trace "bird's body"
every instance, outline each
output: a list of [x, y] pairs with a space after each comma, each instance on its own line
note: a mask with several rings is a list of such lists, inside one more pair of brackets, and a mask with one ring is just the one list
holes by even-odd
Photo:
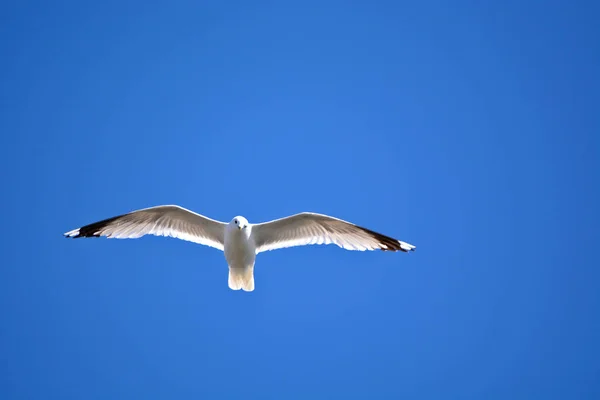
[[228, 286], [234, 290], [254, 291], [254, 268], [256, 257], [260, 252], [288, 247], [313, 244], [328, 244], [332, 243], [349, 250], [413, 251], [416, 247], [406, 243], [339, 219], [321, 214], [306, 212], [260, 224], [251, 224], [243, 217], [237, 216], [228, 223], [216, 221], [178, 206], [170, 205], [145, 208], [90, 224], [65, 233], [66, 237], [76, 238], [83, 237], [136, 238], [149, 234], [160, 236], [169, 236], [209, 246], [223, 251], [229, 268]]
[[[242, 289], [246, 291], [250, 291], [254, 290], [254, 276], [253, 271], [256, 258], [256, 247], [252, 233], [252, 226], [247, 226], [245, 229], [233, 224], [229, 224], [225, 227], [224, 244], [224, 255], [229, 267], [229, 271], [228, 286], [234, 290]], [[242, 221], [246, 221], [241, 217], [237, 217], [233, 220]]]

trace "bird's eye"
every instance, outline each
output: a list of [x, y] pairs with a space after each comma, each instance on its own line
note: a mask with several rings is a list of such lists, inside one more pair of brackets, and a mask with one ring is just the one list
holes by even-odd
[[239, 222], [237, 220], [233, 220], [235, 221], [233, 222], [237, 224]]

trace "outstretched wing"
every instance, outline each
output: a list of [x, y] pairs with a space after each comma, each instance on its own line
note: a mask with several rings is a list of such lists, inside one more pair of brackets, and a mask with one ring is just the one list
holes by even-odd
[[302, 213], [260, 224], [253, 225], [252, 230], [257, 248], [256, 253], [288, 247], [317, 244], [335, 244], [345, 249], [362, 251], [369, 250], [398, 251], [409, 252], [417, 247], [407, 243], [370, 230], [340, 219], [321, 214], [305, 212]]
[[99, 221], [65, 233], [66, 237], [73, 238], [88, 237], [127, 238], [137, 238], [149, 234], [159, 236], [172, 237], [212, 247], [220, 250], [224, 250], [224, 237], [225, 223], [211, 219], [176, 205], [163, 205], [138, 210], [125, 214]]

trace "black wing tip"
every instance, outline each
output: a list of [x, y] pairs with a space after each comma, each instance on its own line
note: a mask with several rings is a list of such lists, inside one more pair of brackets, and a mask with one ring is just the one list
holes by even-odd
[[70, 239], [84, 238], [95, 237], [100, 237], [100, 234], [96, 233], [92, 233], [84, 234], [86, 233], [81, 233], [81, 229], [80, 228], [80, 232], [75, 234], [73, 234], [67, 233], [63, 234], [65, 238]]
[[393, 252], [400, 251], [406, 253], [408, 253], [415, 250], [416, 249], [412, 248], [409, 250], [404, 248], [400, 246], [390, 247], [387, 244], [385, 245], [389, 247], [381, 248], [379, 249], [382, 251], [389, 251]]
[[[409, 253], [413, 251], [415, 251], [416, 247], [414, 246], [410, 247], [412, 248], [407, 249], [401, 246], [400, 245], [398, 249], [391, 250], [391, 251], [401, 251], [405, 253]], [[381, 249], [385, 251], [390, 251], [390, 250], [391, 249]]]
[[400, 251], [407, 253], [411, 251], [415, 251], [416, 247], [407, 243], [402, 242], [398, 240], [382, 234], [363, 227], [359, 227], [363, 230], [369, 234], [379, 242], [383, 246], [379, 249], [382, 251], [389, 251], [393, 252]]
[[123, 216], [121, 215], [119, 216], [110, 218], [90, 224], [86, 225], [82, 227], [68, 232], [63, 235], [67, 238], [71, 238], [73, 239], [80, 238], [101, 237], [101, 230], [117, 219]]
[[[402, 251], [408, 253], [412, 252], [416, 250], [416, 246], [403, 242], [401, 242], [400, 249]], [[405, 246], [407, 247], [403, 247], [403, 245]]]

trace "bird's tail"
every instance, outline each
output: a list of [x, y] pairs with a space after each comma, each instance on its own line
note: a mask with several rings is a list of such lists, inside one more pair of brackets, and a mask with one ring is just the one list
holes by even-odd
[[249, 267], [247, 268], [229, 268], [229, 273], [228, 284], [230, 289], [235, 290], [239, 290], [241, 289], [248, 292], [253, 291], [255, 287], [254, 280], [253, 267]]

